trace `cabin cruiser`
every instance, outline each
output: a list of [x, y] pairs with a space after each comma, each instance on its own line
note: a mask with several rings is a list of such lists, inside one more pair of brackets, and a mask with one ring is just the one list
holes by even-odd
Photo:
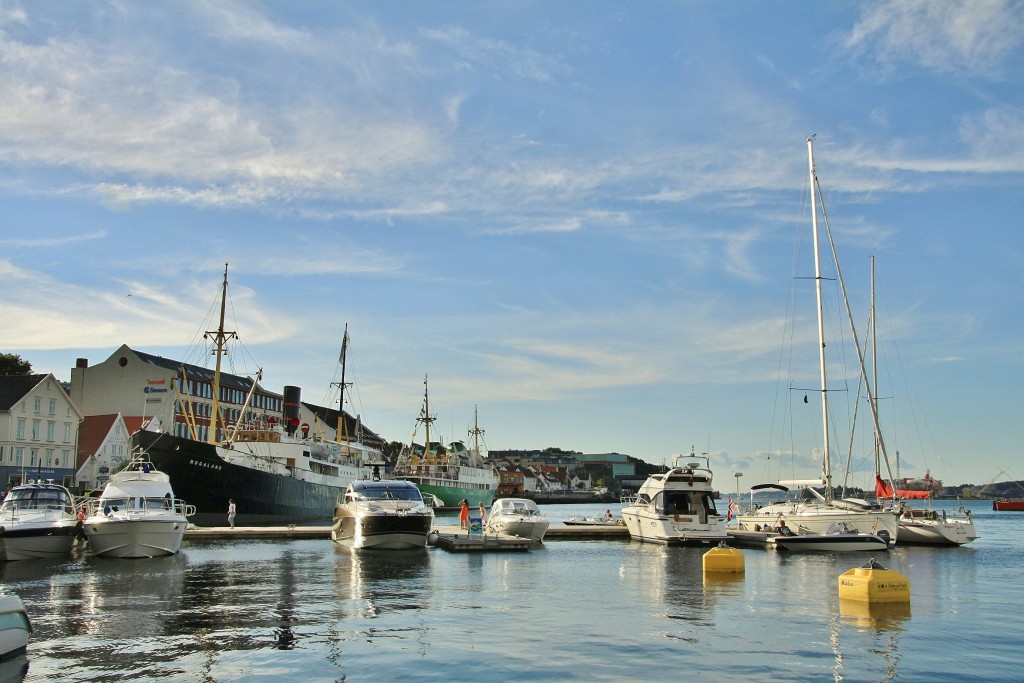
[[0, 594], [0, 660], [4, 660], [25, 652], [32, 628], [26, 609], [20, 597], [14, 594]]
[[418, 487], [411, 482], [403, 480], [364, 479], [351, 482], [342, 497], [337, 501], [331, 533], [332, 540], [344, 546], [356, 549], [372, 548], [394, 550], [424, 548], [434, 520], [433, 510], [425, 503]]
[[681, 466], [678, 463], [682, 456], [676, 454], [673, 468], [667, 472], [650, 475], [634, 497], [627, 500], [620, 513], [632, 538], [636, 540], [676, 545], [716, 545], [727, 538], [725, 520], [715, 509], [712, 476], [707, 456], [697, 456], [691, 452], [690, 461]]
[[7, 561], [56, 557], [69, 555], [81, 526], [75, 511], [73, 495], [63, 486], [50, 483], [31, 483], [16, 486], [8, 493], [0, 507], [0, 560]]
[[485, 533], [510, 535], [530, 540], [536, 542], [541, 542], [550, 525], [549, 519], [542, 514], [537, 505], [533, 500], [522, 498], [503, 498], [495, 501], [491, 508], [485, 528]]
[[146, 456], [138, 456], [123, 470], [112, 474], [98, 498], [86, 501], [84, 529], [93, 553], [98, 556], [121, 558], [147, 558], [176, 554], [180, 550], [188, 522], [187, 517], [195, 512], [194, 507], [174, 498], [168, 475], [156, 469]]

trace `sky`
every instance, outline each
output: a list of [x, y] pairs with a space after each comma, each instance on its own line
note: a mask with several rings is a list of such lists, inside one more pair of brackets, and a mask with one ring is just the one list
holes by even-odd
[[[412, 439], [427, 377], [435, 428], [445, 439], [464, 438], [476, 412], [489, 449], [560, 448], [588, 453], [617, 452], [668, 465], [676, 453], [707, 453], [721, 488], [820, 474], [822, 440], [808, 185], [808, 137], [860, 344], [868, 338], [872, 254], [875, 258], [879, 418], [892, 465], [903, 476], [930, 474], [952, 485], [1024, 478], [1024, 231], [1024, 5], [1018, 2], [546, 2], [40, 2], [0, 2], [0, 348], [65, 381], [78, 357], [99, 364], [121, 346], [200, 364], [228, 263], [228, 329], [237, 333], [228, 368], [241, 375], [262, 368], [264, 387], [301, 386], [305, 401], [331, 406], [337, 399], [340, 343], [347, 323], [346, 381], [354, 382], [346, 407], [389, 441]], [[840, 311], [826, 315], [833, 472], [860, 487], [873, 481], [869, 412], [855, 351], [840, 353], [849, 327]], [[838, 303], [838, 285], [824, 265], [825, 307]]]

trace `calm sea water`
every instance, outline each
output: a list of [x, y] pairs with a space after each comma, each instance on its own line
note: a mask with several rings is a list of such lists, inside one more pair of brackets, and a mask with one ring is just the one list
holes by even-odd
[[[704, 579], [701, 550], [665, 547], [628, 541], [549, 541], [541, 550], [508, 554], [451, 554], [435, 547], [418, 552], [352, 553], [326, 540], [266, 541], [188, 541], [179, 556], [150, 560], [113, 560], [83, 556], [60, 562], [15, 562], [2, 565], [2, 588], [23, 596], [35, 628], [26, 657], [0, 665], [0, 680], [67, 681], [601, 681], [708, 679], [726, 681], [1020, 681], [1024, 633], [1018, 598], [1024, 581], [1024, 513], [994, 513], [989, 502], [972, 503], [981, 538], [968, 547], [941, 549], [903, 547], [876, 558], [911, 581], [910, 609], [849, 610], [838, 601], [838, 575], [865, 562], [865, 554], [789, 555], [772, 551], [744, 550], [746, 572], [737, 579]], [[608, 506], [544, 506], [552, 520], [597, 513]]]

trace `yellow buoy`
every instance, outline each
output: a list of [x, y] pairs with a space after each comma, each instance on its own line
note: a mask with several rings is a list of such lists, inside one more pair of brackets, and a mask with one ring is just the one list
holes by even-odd
[[710, 550], [703, 555], [703, 570], [705, 573], [710, 572], [744, 572], [745, 568], [744, 556], [740, 550], [728, 547], [723, 541], [720, 545]]
[[910, 583], [908, 579], [896, 571], [886, 569], [872, 558], [862, 567], [851, 569], [840, 576], [838, 580], [839, 596], [842, 600], [852, 600], [877, 603], [910, 602]]

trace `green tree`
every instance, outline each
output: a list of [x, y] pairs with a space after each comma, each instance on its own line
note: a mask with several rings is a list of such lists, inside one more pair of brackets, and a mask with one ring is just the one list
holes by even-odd
[[19, 354], [3, 353], [0, 356], [0, 375], [15, 375], [24, 376], [32, 374], [32, 367], [30, 362], [21, 358]]

